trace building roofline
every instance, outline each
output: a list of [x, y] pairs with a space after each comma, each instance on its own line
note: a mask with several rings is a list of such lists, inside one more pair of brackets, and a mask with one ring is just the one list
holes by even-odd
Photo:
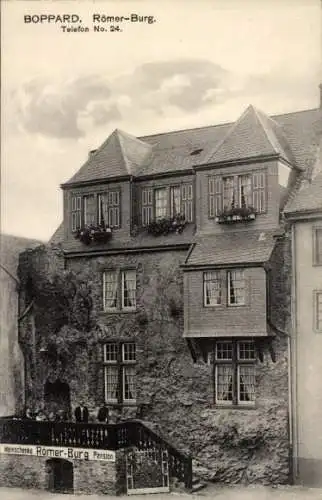
[[162, 251], [188, 250], [192, 242], [187, 243], [183, 243], [167, 245], [163, 245], [148, 247], [123, 248], [119, 248], [93, 251], [94, 250], [84, 251], [68, 251], [64, 250], [64, 255], [67, 259], [71, 258], [80, 257], [94, 257], [108, 255], [115, 255], [133, 253], [138, 253], [145, 252], [143, 253]]
[[82, 187], [86, 186], [99, 184], [111, 182], [121, 182], [126, 180], [130, 180], [133, 176], [129, 174], [127, 175], [108, 177], [106, 177], [89, 181], [88, 180], [72, 182], [70, 184], [68, 181], [59, 185], [63, 189], [73, 188], [78, 187]]
[[[156, 134], [138, 136], [137, 138], [141, 140], [145, 138], [151, 138], [163, 135], [162, 136], [170, 134], [181, 133], [189, 131], [200, 130], [211, 128], [227, 126], [232, 125], [237, 121], [224, 122], [216, 124], [200, 126], [201, 127], [193, 127], [173, 130], [166, 132], [154, 133]], [[273, 115], [268, 114], [267, 116], [271, 118], [278, 118], [283, 116], [287, 116], [296, 114], [320, 110], [319, 106], [314, 108], [307, 109], [284, 113], [273, 114]]]

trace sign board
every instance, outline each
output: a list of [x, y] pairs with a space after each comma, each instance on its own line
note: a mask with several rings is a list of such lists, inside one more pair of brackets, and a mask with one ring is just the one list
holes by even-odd
[[77, 460], [115, 462], [115, 452], [108, 450], [78, 448], [60, 447], [35, 445], [6, 444], [2, 443], [0, 445], [0, 454], [32, 456], [48, 458], [77, 459]]

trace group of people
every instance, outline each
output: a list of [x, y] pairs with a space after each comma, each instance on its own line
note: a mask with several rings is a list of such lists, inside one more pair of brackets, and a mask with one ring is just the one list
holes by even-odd
[[[75, 410], [74, 414], [76, 422], [84, 422], [84, 423], [89, 421], [89, 411], [87, 407], [85, 406], [84, 402], [80, 402], [79, 406], [76, 407]], [[97, 417], [97, 421], [98, 421], [102, 423], [108, 423], [109, 419], [109, 412], [108, 408], [105, 403], [98, 411]]]
[[[70, 421], [71, 419], [68, 411], [63, 410], [53, 411], [46, 412], [42, 407], [33, 412], [30, 408], [27, 408], [24, 413], [23, 419], [29, 419], [39, 421], [59, 421], [63, 422]], [[79, 405], [75, 408], [74, 415], [76, 422], [81, 422], [85, 423], [89, 422], [90, 418], [89, 410], [86, 406], [82, 400]], [[109, 411], [107, 406], [104, 403], [103, 406], [99, 408], [96, 419], [98, 422], [105, 423], [109, 423]]]

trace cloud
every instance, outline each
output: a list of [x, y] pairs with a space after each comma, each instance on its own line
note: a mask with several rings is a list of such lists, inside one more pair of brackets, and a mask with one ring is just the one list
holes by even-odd
[[44, 135], [49, 137], [77, 139], [85, 135], [79, 123], [79, 117], [85, 112], [89, 115], [91, 109], [93, 114], [92, 118], [94, 124], [100, 124], [104, 119], [107, 121], [119, 115], [114, 104], [104, 105], [101, 111], [94, 105], [90, 108], [89, 103], [104, 102], [110, 100], [111, 92], [108, 84], [104, 79], [97, 76], [80, 77], [73, 81], [50, 83], [35, 79], [27, 82], [17, 91], [13, 93], [12, 97], [21, 127], [27, 132]]
[[205, 96], [209, 90], [218, 88], [224, 85], [230, 73], [221, 66], [207, 60], [191, 59], [178, 59], [171, 61], [163, 61], [146, 63], [136, 68], [132, 74], [121, 77], [118, 81], [118, 87], [125, 94], [130, 92], [132, 99], [135, 94], [135, 99], [141, 102], [145, 107], [157, 110], [160, 112], [168, 105], [173, 106], [185, 112], [190, 112], [200, 110], [205, 104]]

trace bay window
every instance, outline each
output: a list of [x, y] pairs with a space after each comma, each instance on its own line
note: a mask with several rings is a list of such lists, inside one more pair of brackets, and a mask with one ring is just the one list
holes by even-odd
[[233, 269], [229, 270], [218, 270], [208, 271], [203, 273], [203, 303], [204, 307], [212, 307], [225, 304], [226, 303], [228, 307], [231, 306], [242, 306], [246, 305], [246, 291], [247, 293], [246, 285], [247, 281], [243, 269]]

